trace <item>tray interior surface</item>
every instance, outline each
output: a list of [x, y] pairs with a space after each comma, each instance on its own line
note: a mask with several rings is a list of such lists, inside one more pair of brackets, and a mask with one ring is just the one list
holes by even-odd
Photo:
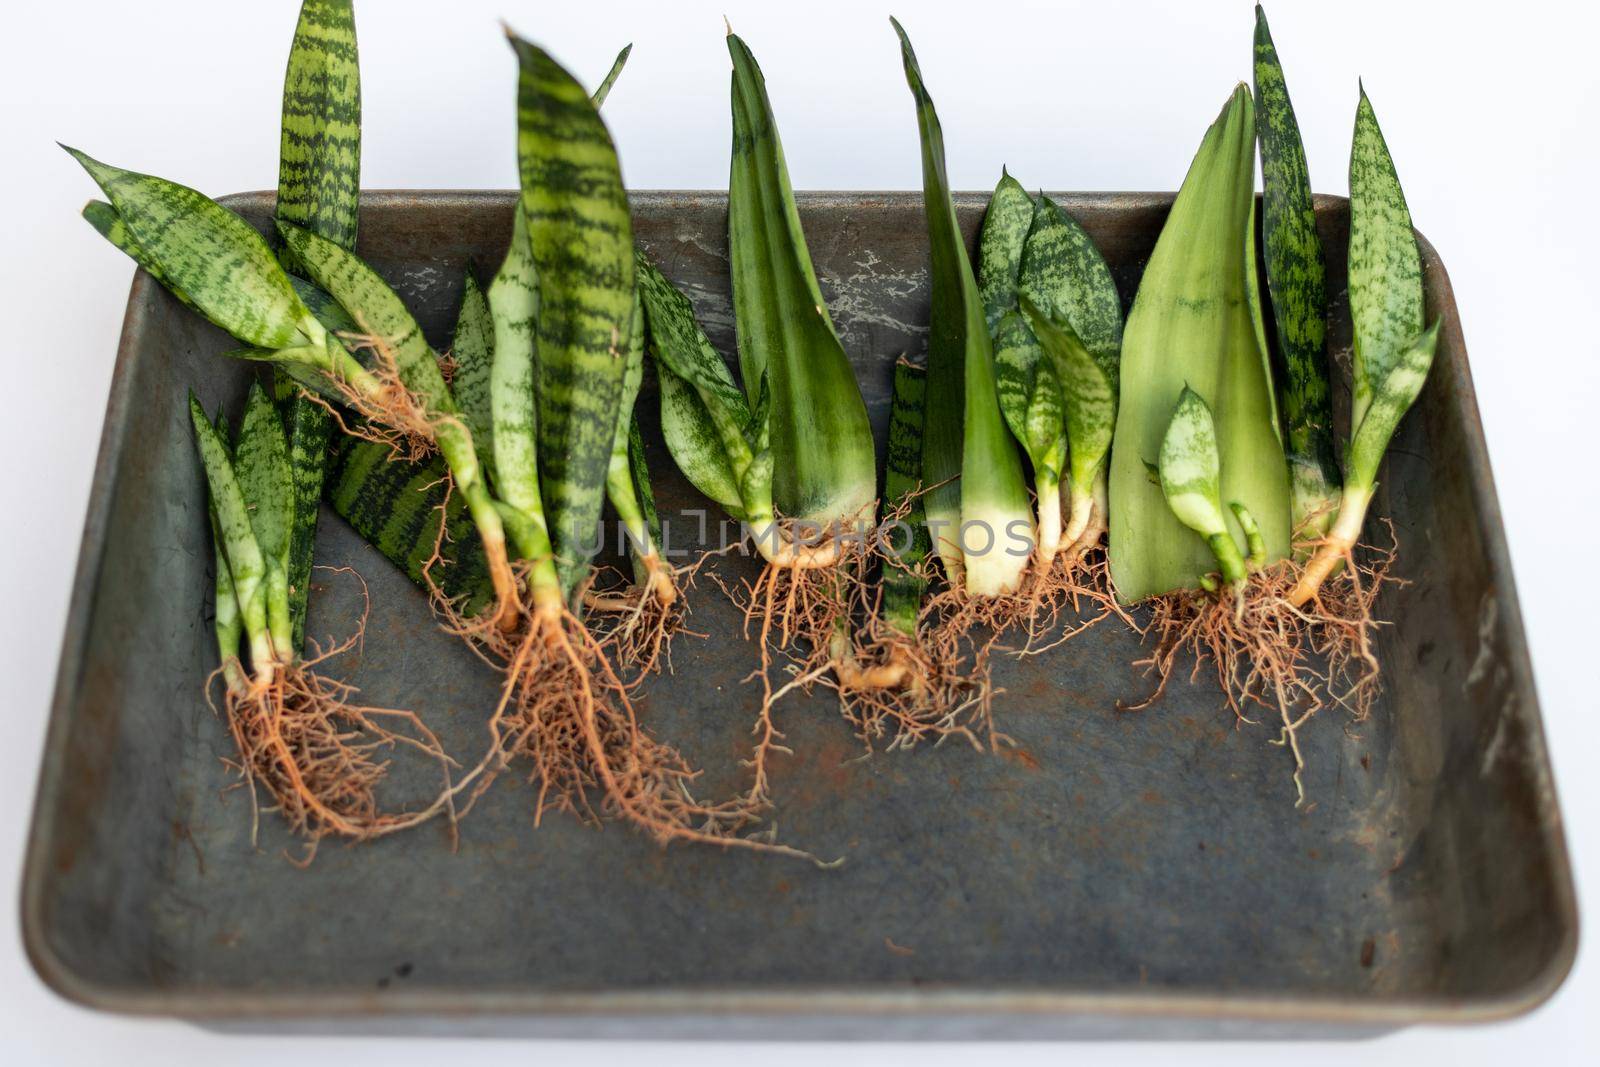
[[[208, 406], [239, 403], [250, 369], [217, 358], [231, 343], [143, 278], [135, 286], [52, 726], [24, 904], [30, 947], [46, 977], [70, 994], [108, 1006], [184, 1014], [384, 1010], [385, 997], [460, 1009], [480, 995], [532, 1011], [543, 995], [738, 990], [784, 998], [828, 989], [914, 995], [921, 991], [1189, 998], [1379, 1008], [1515, 1010], [1560, 981], [1574, 936], [1566, 871], [1523, 643], [1448, 282], [1428, 249], [1430, 313], [1447, 316], [1437, 370], [1392, 448], [1375, 511], [1394, 520], [1406, 586], [1385, 595], [1380, 650], [1389, 690], [1365, 724], [1327, 711], [1304, 730], [1307, 804], [1295, 807], [1290, 762], [1269, 716], [1238, 724], [1209, 683], [1177, 684], [1148, 712], [1118, 713], [1116, 703], [1145, 695], [1138, 638], [1113, 620], [1048, 654], [999, 666], [998, 724], [1016, 743], [992, 755], [959, 743], [868, 758], [826, 694], [784, 704], [780, 719], [794, 753], [774, 765], [780, 838], [846, 863], [838, 870], [706, 848], [659, 848], [618, 823], [595, 830], [559, 814], [533, 825], [533, 792], [514, 766], [464, 824], [454, 850], [444, 824], [354, 848], [327, 841], [307, 870], [285, 860], [296, 849], [265, 811], [253, 846], [251, 802], [224, 764], [231, 745], [201, 691], [216, 654], [206, 606], [211, 563], [202, 484], [182, 398], [192, 385]], [[925, 346], [928, 288], [919, 197], [810, 194], [800, 207], [825, 294], [882, 435], [893, 359]], [[490, 674], [431, 620], [424, 596], [325, 508], [317, 559], [360, 572], [372, 596], [364, 647], [332, 665], [373, 703], [421, 710], [459, 759], [476, 759], [496, 690]], [[706, 770], [696, 789], [710, 796], [737, 788], [757, 698], [755, 646], [734, 638], [741, 620], [713, 583], [694, 588], [689, 630], [676, 644], [675, 673], [649, 682], [641, 708], [650, 726]], [[361, 250], [404, 294], [436, 345], [446, 345], [466, 264], [491, 273], [509, 234], [510, 194], [371, 194], [363, 210]], [[636, 234], [668, 276], [689, 291], [714, 342], [732, 355], [723, 198], [693, 193], [637, 196]], [[1095, 236], [1128, 302], [1169, 203], [1161, 196], [1064, 196], [1061, 201]], [[662, 515], [674, 517], [672, 548], [691, 549], [704, 501], [676, 474], [658, 440], [654, 386], [639, 401]], [[360, 585], [347, 575], [319, 573], [309, 632], [346, 635], [361, 608]], [[1319, 203], [1331, 279], [1343, 279], [1344, 202]], [[397, 755], [395, 797], [435, 785], [432, 773]], [[1348, 315], [1335, 285], [1334, 349], [1348, 349]], [[963, 196], [959, 214], [972, 236], [983, 198]], [[250, 194], [231, 202], [259, 221], [270, 201]], [[720, 564], [726, 578], [753, 576], [749, 560]]]

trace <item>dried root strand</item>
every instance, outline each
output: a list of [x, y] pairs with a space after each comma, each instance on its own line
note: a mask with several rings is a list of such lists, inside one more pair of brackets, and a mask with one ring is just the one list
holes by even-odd
[[1387, 549], [1366, 548], [1359, 559], [1352, 552], [1340, 572], [1324, 583], [1318, 598], [1299, 608], [1288, 599], [1304, 564], [1286, 560], [1252, 574], [1239, 594], [1186, 591], [1152, 598], [1141, 605], [1148, 613], [1139, 633], [1153, 646], [1149, 655], [1135, 663], [1157, 680], [1152, 695], [1122, 710], [1143, 710], [1157, 701], [1171, 682], [1183, 657], [1192, 662], [1188, 677], [1192, 683], [1209, 670], [1223, 693], [1226, 704], [1240, 722], [1254, 722], [1253, 713], [1263, 708], [1281, 724], [1278, 742], [1288, 748], [1294, 757], [1297, 804], [1304, 799], [1302, 772], [1305, 766], [1297, 732], [1319, 711], [1328, 706], [1343, 707], [1357, 723], [1366, 719], [1381, 691], [1381, 676], [1374, 648], [1376, 599], [1384, 585], [1401, 583], [1391, 572], [1398, 551], [1391, 525]]
[[463, 809], [466, 813], [503, 769], [515, 762], [525, 763], [536, 793], [535, 822], [551, 812], [566, 812], [588, 823], [614, 817], [641, 829], [659, 843], [692, 842], [793, 856], [819, 862], [807, 852], [739, 833], [761, 819], [762, 807], [741, 796], [717, 803], [697, 799], [691, 789], [698, 773], [674, 747], [651, 736], [639, 722], [628, 685], [606, 657], [607, 646], [563, 605], [522, 606], [520, 624], [509, 633], [483, 618], [463, 619], [449, 601], [437, 597], [435, 604], [447, 627], [471, 641], [480, 655], [504, 673], [500, 698], [488, 726], [490, 742], [478, 769], [483, 773]]
[[687, 595], [709, 553], [688, 564], [674, 567], [656, 554], [647, 559], [648, 574], [644, 583], [609, 583], [605, 589], [591, 587], [583, 592], [582, 598], [594, 634], [616, 661], [635, 672], [636, 680], [663, 670], [672, 673], [671, 644], [678, 632], [688, 632], [683, 627], [689, 612]]
[[422, 401], [403, 383], [392, 345], [378, 334], [339, 333], [338, 337], [353, 351], [369, 352], [368, 369], [378, 386], [374, 391], [361, 391], [335, 375], [329, 381], [345, 405], [360, 417], [349, 421], [340, 407], [312, 393], [305, 394], [327, 410], [342, 434], [382, 445], [398, 460], [413, 462], [424, 459], [434, 451], [438, 416], [430, 415]]
[[[237, 749], [236, 767], [254, 802], [265, 792], [268, 810], [280, 811], [290, 830], [309, 842], [302, 863], [313, 859], [318, 841], [330, 835], [361, 841], [411, 828], [445, 813], [454, 825], [454, 799], [463, 785], [450, 782], [455, 765], [431, 730], [411, 711], [357, 704], [355, 687], [319, 674], [316, 666], [357, 646], [363, 637], [365, 613], [354, 636], [304, 661], [278, 665], [225, 690], [221, 710]], [[439, 766], [445, 784], [422, 808], [401, 812], [385, 811], [376, 795], [389, 770], [391, 754], [403, 747], [416, 751]], [[221, 667], [212, 678], [225, 675]]]

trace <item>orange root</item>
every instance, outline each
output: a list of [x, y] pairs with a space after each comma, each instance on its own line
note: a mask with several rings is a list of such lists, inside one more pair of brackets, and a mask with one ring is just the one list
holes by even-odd
[[[355, 704], [356, 688], [320, 675], [315, 666], [356, 646], [361, 641], [365, 618], [354, 636], [306, 661], [270, 666], [242, 684], [225, 690], [221, 711], [237, 746], [236, 768], [255, 799], [261, 791], [269, 798], [268, 810], [279, 810], [292, 832], [309, 840], [303, 862], [310, 862], [321, 838], [331, 835], [362, 841], [407, 829], [444, 814], [455, 822], [454, 799], [465, 783], [451, 784], [454, 763], [422, 720], [413, 712]], [[445, 782], [440, 792], [420, 809], [403, 812], [384, 811], [376, 794], [389, 769], [390, 755], [404, 746], [439, 764]], [[213, 674], [226, 676], [226, 665]]]
[[1343, 569], [1323, 583], [1316, 599], [1300, 607], [1290, 597], [1303, 575], [1305, 563], [1284, 560], [1251, 575], [1241, 595], [1184, 591], [1153, 598], [1140, 605], [1150, 613], [1140, 631], [1154, 646], [1150, 655], [1136, 663], [1158, 680], [1152, 695], [1121, 710], [1143, 710], [1157, 701], [1170, 683], [1183, 655], [1192, 659], [1191, 683], [1209, 669], [1228, 707], [1240, 722], [1251, 722], [1254, 709], [1265, 709], [1280, 721], [1279, 740], [1294, 755], [1297, 804], [1304, 799], [1302, 776], [1304, 762], [1296, 734], [1318, 711], [1331, 705], [1344, 708], [1357, 723], [1367, 718], [1381, 690], [1381, 675], [1375, 652], [1375, 602], [1384, 584], [1400, 584], [1390, 573], [1398, 553], [1391, 526], [1389, 548], [1369, 550], [1360, 562], [1347, 552]]

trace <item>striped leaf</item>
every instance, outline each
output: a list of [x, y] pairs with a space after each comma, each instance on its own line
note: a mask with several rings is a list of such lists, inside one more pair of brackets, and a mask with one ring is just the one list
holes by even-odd
[[606, 483], [606, 495], [632, 539], [630, 555], [634, 560], [636, 578], [642, 581], [648, 576], [639, 560], [640, 553], [652, 551], [656, 535], [653, 514], [648, 517], [642, 498], [652, 497], [642, 451], [636, 459], [630, 452], [631, 439], [638, 435], [634, 409], [642, 382], [644, 357], [644, 323], [641, 299], [636, 288], [627, 351], [627, 367], [620, 399]]
[[[230, 688], [237, 688], [243, 680], [234, 661], [241, 657], [240, 641], [243, 634], [243, 623], [239, 602], [228, 563], [226, 547], [216, 504], [208, 490], [208, 516], [211, 532], [215, 566], [214, 592], [213, 596], [214, 630], [218, 642], [219, 661], [223, 666], [226, 681]], [[230, 431], [225, 413], [219, 409], [212, 423], [220, 440], [226, 445]]]
[[1019, 293], [1050, 317], [1064, 321], [1100, 366], [1116, 389], [1123, 332], [1123, 318], [1119, 295], [1106, 262], [1088, 233], [1067, 213], [1042, 193], [1035, 204], [1032, 226], [1026, 240], [1019, 278]]
[[1034, 207], [1032, 199], [1023, 187], [1003, 169], [1002, 176], [989, 201], [980, 235], [977, 281], [988, 328], [992, 336], [997, 335], [1001, 317], [1016, 308], [1024, 245], [1034, 221]]
[[[1028, 558], [1004, 548], [1019, 522], [1031, 531], [1031, 510], [1024, 485], [1020, 459], [1002, 418], [996, 389], [994, 359], [982, 303], [950, 195], [941, 128], [909, 40], [897, 21], [891, 20], [901, 42], [904, 71], [916, 105], [922, 151], [924, 203], [930, 240], [932, 300], [928, 357], [922, 477], [932, 487], [923, 499], [934, 540], [952, 583], [964, 569], [966, 591], [980, 596], [1014, 591]], [[989, 541], [988, 551], [963, 552], [961, 541], [970, 525], [977, 526], [974, 549]]]
[[[361, 91], [354, 14], [351, 0], [303, 0], [284, 81], [280, 144], [280, 165], [276, 220], [303, 227], [353, 252], [358, 224], [361, 136]], [[285, 260], [286, 269], [296, 270], [292, 255]]]
[[315, 537], [327, 462], [328, 447], [331, 434], [331, 418], [325, 408], [305, 396], [300, 385], [281, 367], [274, 370], [274, 398], [287, 438], [288, 456], [293, 486], [293, 512], [287, 568], [288, 600], [293, 645], [297, 650], [303, 647], [310, 581], [314, 561]]
[[538, 278], [524, 213], [520, 206], [514, 211], [513, 233], [504, 262], [489, 288], [487, 298], [493, 331], [490, 388], [492, 430], [488, 439], [496, 473], [497, 495], [531, 522], [543, 523], [544, 515], [539, 480], [536, 411], [535, 369], [537, 364], [536, 336], [539, 310]]
[[895, 365], [885, 481], [885, 514], [907, 508], [898, 526], [890, 531], [892, 556], [883, 567], [882, 613], [887, 623], [903, 634], [914, 637], [927, 582], [920, 569], [932, 548], [925, 520], [921, 494], [922, 445], [926, 374], [924, 369], [902, 359]]
[[[355, 248], [359, 207], [361, 98], [354, 16], [351, 0], [303, 0], [284, 81], [280, 131], [280, 167], [275, 219], [304, 227], [352, 252]], [[332, 419], [324, 407], [301, 394], [281, 368], [273, 380], [287, 429], [296, 490], [295, 519], [291, 537], [288, 583], [295, 648], [302, 647], [316, 532]], [[282, 248], [279, 258], [290, 272], [297, 270], [292, 255]]]
[[741, 472], [735, 470], [717, 427], [702, 397], [691, 384], [670, 370], [664, 363], [658, 364], [662, 429], [665, 442], [676, 466], [696, 489], [719, 505], [732, 518], [742, 521], [747, 519], [741, 489]]
[[267, 629], [267, 612], [264, 591], [266, 564], [253, 529], [250, 510], [235, 474], [229, 446], [191, 392], [189, 398], [191, 421], [206, 477], [227, 567], [232, 580], [244, 629], [251, 636], [253, 648]]
[[[1095, 484], [1105, 469], [1113, 437], [1117, 407], [1117, 380], [1107, 372], [1105, 364], [1091, 353], [1064, 318], [1050, 318], [1025, 296], [1022, 305], [1032, 336], [1036, 337], [1063, 398], [1069, 461], [1068, 482], [1072, 492], [1074, 518], [1092, 500]], [[1075, 522], [1068, 535], [1073, 539], [1083, 529]]]
[[513, 36], [510, 41], [519, 61], [518, 151], [523, 213], [539, 286], [537, 408], [539, 479], [565, 592], [572, 590], [594, 552], [614, 434], [617, 405], [626, 371], [626, 348], [633, 310], [634, 254], [628, 203], [613, 142], [591, 99], [578, 82], [538, 47]]
[[1352, 426], [1360, 426], [1380, 384], [1424, 329], [1424, 302], [1420, 256], [1407, 203], [1390, 154], [1373, 109], [1363, 87], [1360, 94], [1349, 169], [1350, 209], [1348, 288], [1353, 330], [1352, 377]]
[[1215, 555], [1226, 581], [1237, 581], [1246, 576], [1242, 555], [1228, 527], [1221, 499], [1221, 471], [1216, 427], [1211, 409], [1198, 394], [1186, 386], [1181, 393], [1162, 440], [1158, 467], [1161, 490], [1174, 516], [1185, 526], [1200, 536]]
[[1065, 406], [1058, 377], [1050, 362], [1042, 360], [1043, 349], [1022, 313], [1014, 308], [1003, 314], [993, 330], [994, 356], [998, 401], [1008, 427], [1029, 458], [1043, 503], [1045, 493], [1057, 490], [1066, 460]]
[[[291, 532], [295, 519], [294, 479], [284, 427], [275, 404], [258, 382], [252, 384], [247, 395], [245, 410], [234, 452], [234, 469], [250, 513], [252, 527], [265, 564], [265, 581], [269, 629], [278, 644], [292, 641], [293, 624], [290, 612], [288, 589]], [[293, 645], [278, 650], [286, 658], [293, 658]]]
[[1256, 120], [1263, 180], [1261, 233], [1267, 286], [1282, 374], [1281, 401], [1286, 456], [1289, 466], [1294, 525], [1298, 528], [1316, 516], [1312, 534], [1323, 532], [1331, 521], [1338, 494], [1339, 474], [1334, 444], [1329, 366], [1326, 344], [1326, 289], [1323, 251], [1317, 232], [1309, 173], [1298, 125], [1264, 12], [1258, 4], [1254, 44]]
[[401, 299], [374, 270], [349, 250], [310, 231], [288, 223], [277, 224], [286, 246], [313, 281], [335, 299], [357, 326], [357, 332], [380, 343], [392, 355], [402, 382], [434, 413], [455, 413], [455, 405], [440, 372], [438, 358]]
[[471, 433], [491, 483], [495, 481], [493, 462], [493, 425], [491, 384], [495, 328], [488, 301], [470, 268], [465, 276], [462, 301], [454, 329], [451, 352], [455, 365], [451, 391]]
[[386, 446], [345, 436], [334, 447], [329, 472], [328, 501], [359, 535], [425, 590], [423, 567], [438, 548], [440, 557], [428, 575], [447, 597], [461, 601], [458, 609], [471, 616], [493, 602], [494, 593], [481, 543], [461, 493], [450, 492], [445, 516], [446, 536], [439, 540], [440, 506], [446, 503], [446, 467], [438, 456], [419, 463], [395, 462]]
[[876, 455], [864, 401], [821, 294], [794, 200], [785, 159], [761, 71], [746, 44], [731, 32], [726, 39], [733, 65], [733, 134], [729, 186], [729, 240], [734, 310], [743, 387], [753, 403], [764, 379], [771, 392], [769, 433], [773, 460], [772, 498], [777, 512], [785, 517], [824, 524], [857, 519], [876, 498]]
[[[274, 350], [321, 344], [323, 333], [296, 295], [263, 237], [242, 218], [194, 190], [160, 178], [120, 169], [100, 162], [75, 149], [67, 148], [106, 194], [125, 229], [131, 256], [209, 320], [245, 343]], [[103, 212], [94, 212], [104, 222]]]
[[655, 359], [660, 386], [660, 406], [663, 435], [675, 464], [698, 490], [720, 505], [733, 518], [743, 521], [747, 516], [739, 484], [751, 465], [757, 447], [752, 440], [755, 419], [744, 396], [696, 320], [691, 302], [640, 253], [636, 259], [637, 284], [645, 319], [647, 347]]
[[1177, 399], [1187, 385], [1216, 413], [1222, 500], [1241, 503], [1261, 526], [1270, 558], [1282, 558], [1289, 551], [1290, 509], [1286, 467], [1274, 419], [1272, 383], [1258, 343], [1245, 290], [1248, 231], [1253, 204], [1254, 109], [1248, 90], [1241, 84], [1208, 131], [1184, 181], [1144, 273], [1124, 334], [1120, 367], [1120, 387], [1110, 475], [1110, 557], [1113, 580], [1120, 597], [1129, 602], [1196, 585], [1214, 567], [1210, 551], [1172, 513], [1158, 486], [1150, 485], [1145, 464], [1157, 456]]
[[591, 97], [592, 104], [597, 110], [602, 107], [611, 90], [621, 73], [631, 53], [632, 43], [624, 46], [615, 59], [612, 66], [600, 84], [594, 91]]
[[1373, 389], [1365, 414], [1353, 433], [1347, 453], [1347, 484], [1368, 489], [1376, 484], [1379, 465], [1400, 420], [1420, 394], [1431, 366], [1437, 345], [1440, 322], [1436, 321], [1412, 341], [1390, 365], [1386, 375]]
[[154, 262], [134, 241], [131, 234], [112, 205], [104, 201], [91, 200], [82, 211], [82, 216], [110, 243], [133, 259], [135, 263], [187, 307], [197, 310], [189, 297], [169, 281], [162, 272], [159, 264]]

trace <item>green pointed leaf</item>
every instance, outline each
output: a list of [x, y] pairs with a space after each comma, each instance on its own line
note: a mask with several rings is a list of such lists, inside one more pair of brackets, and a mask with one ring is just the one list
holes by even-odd
[[885, 562], [883, 572], [882, 614], [887, 622], [902, 634], [914, 637], [927, 583], [920, 569], [932, 548], [921, 498], [922, 439], [926, 381], [925, 370], [902, 359], [895, 365], [885, 481], [885, 514], [907, 507], [900, 521], [905, 526], [887, 531], [894, 555]]
[[[361, 131], [361, 92], [354, 14], [351, 0], [304, 0], [295, 32], [284, 83], [281, 123], [279, 185], [275, 219], [303, 227], [351, 251], [355, 248], [359, 211]], [[291, 256], [284, 266], [296, 270]]]
[[494, 324], [488, 300], [471, 270], [465, 276], [462, 301], [453, 333], [451, 352], [455, 367], [451, 391], [471, 433], [491, 481], [495, 481], [492, 463], [487, 460], [493, 455], [493, 423], [491, 381], [494, 346]]
[[271, 399], [258, 383], [253, 383], [248, 393], [245, 411], [235, 450], [234, 468], [251, 514], [252, 527], [264, 557], [277, 565], [287, 565], [289, 536], [293, 513], [294, 488], [283, 424]]
[[189, 399], [191, 421], [205, 472], [228, 571], [232, 579], [244, 628], [254, 637], [266, 631], [267, 615], [263, 587], [266, 565], [252, 525], [251, 512], [235, 474], [229, 447], [191, 392]]
[[596, 541], [626, 364], [625, 352], [633, 313], [634, 253], [628, 202], [611, 136], [587, 92], [540, 48], [513, 36], [510, 41], [519, 61], [518, 144], [522, 207], [539, 288], [537, 406], [539, 481], [564, 590], [569, 592], [586, 572]]
[[1033, 335], [1045, 355], [1065, 408], [1065, 427], [1069, 465], [1068, 482], [1078, 499], [1087, 499], [1093, 492], [1094, 483], [1105, 465], [1112, 441], [1117, 409], [1116, 381], [1107, 373], [1103, 362], [1095, 358], [1063, 319], [1049, 319], [1030, 299], [1024, 296], [1022, 306]]
[[496, 489], [501, 498], [532, 521], [543, 521], [544, 516], [539, 481], [535, 378], [539, 300], [537, 272], [529, 239], [525, 215], [519, 204], [514, 212], [512, 237], [504, 262], [489, 287], [487, 298], [493, 333], [489, 396], [492, 428], [482, 450], [492, 455], [497, 478]]
[[1185, 526], [1196, 533], [1214, 553], [1227, 581], [1237, 581], [1245, 575], [1242, 557], [1228, 527], [1221, 500], [1221, 466], [1216, 428], [1211, 409], [1199, 395], [1186, 386], [1181, 393], [1163, 438], [1158, 469], [1162, 492], [1174, 516]]
[[1281, 442], [1274, 426], [1272, 384], [1262, 357], [1245, 292], [1247, 239], [1253, 202], [1254, 110], [1248, 89], [1240, 85], [1207, 133], [1189, 170], [1144, 273], [1123, 337], [1120, 388], [1109, 483], [1110, 555], [1113, 580], [1120, 597], [1129, 602], [1197, 584], [1213, 566], [1211, 554], [1174, 516], [1159, 488], [1150, 486], [1143, 461], [1158, 453], [1177, 398], [1187, 384], [1216, 413], [1222, 500], [1244, 504], [1260, 525], [1271, 560], [1281, 558], [1289, 551], [1290, 502]]
[[1120, 298], [1109, 269], [1093, 240], [1069, 214], [1042, 194], [1035, 201], [1033, 220], [1024, 248], [1019, 277], [1019, 293], [1052, 318], [1063, 320], [1100, 366], [1116, 390], [1123, 334], [1123, 319]]
[[393, 357], [402, 382], [434, 413], [455, 412], [454, 403], [440, 373], [438, 359], [401, 299], [374, 270], [353, 253], [310, 231], [282, 222], [278, 227], [287, 247], [314, 282], [334, 298], [354, 322], [360, 335], [381, 343]]
[[1349, 300], [1353, 331], [1352, 374], [1352, 426], [1359, 426], [1381, 383], [1425, 326], [1421, 261], [1410, 214], [1391, 156], [1369, 100], [1363, 88], [1358, 106], [1350, 164]]
[[191, 299], [162, 274], [160, 265], [152, 260], [134, 241], [131, 234], [112, 205], [104, 201], [92, 200], [83, 209], [82, 216], [110, 243], [133, 259], [136, 264], [186, 306], [198, 311]]
[[[739, 487], [753, 460], [753, 453], [766, 447], [755, 440], [764, 424], [752, 412], [728, 369], [695, 319], [691, 302], [640, 253], [637, 258], [637, 277], [649, 349], [656, 361], [661, 383], [661, 412], [664, 437], [677, 466], [701, 492], [721, 505], [732, 517], [743, 520], [755, 502], [745, 502]], [[770, 500], [770, 484], [761, 499]]]
[[[120, 169], [100, 162], [75, 149], [67, 148], [106, 194], [126, 230], [127, 244], [119, 246], [206, 318], [245, 343], [269, 349], [283, 349], [321, 342], [322, 332], [298, 298], [262, 236], [242, 218], [194, 190], [160, 178]], [[105, 221], [103, 212], [97, 209], [90, 222]]]
[[[1032, 512], [1023, 480], [1020, 458], [1004, 423], [997, 392], [993, 351], [977, 286], [950, 195], [941, 128], [910, 43], [899, 23], [891, 19], [901, 43], [904, 71], [916, 105], [922, 149], [924, 204], [930, 238], [932, 298], [927, 374], [927, 412], [924, 424], [923, 479], [932, 486], [924, 501], [930, 523], [942, 523], [934, 539], [949, 575], [964, 572], [967, 591], [980, 596], [1014, 591], [1029, 554], [1008, 552], [1010, 537], [1019, 522], [1031, 531]], [[974, 522], [992, 536], [987, 552], [962, 552], [958, 538]], [[985, 544], [983, 535], [974, 535], [975, 547]]]
[[1059, 484], [1066, 451], [1065, 407], [1057, 374], [1043, 358], [1043, 349], [1020, 311], [1014, 309], [1004, 313], [993, 330], [997, 394], [1001, 410], [1013, 435], [1027, 453], [1035, 471], [1035, 479], [1052, 485]]
[[795, 205], [783, 152], [762, 74], [746, 44], [731, 33], [726, 40], [733, 63], [733, 141], [729, 188], [729, 240], [734, 307], [742, 381], [751, 400], [764, 375], [771, 390], [770, 438], [774, 458], [772, 494], [777, 511], [786, 517], [822, 523], [855, 519], [877, 498], [876, 455], [866, 409], [851, 367], [823, 300]]
[[602, 107], [611, 90], [621, 73], [630, 55], [633, 46], [630, 42], [619, 52], [607, 74], [591, 96], [592, 103], [597, 110]]
[[1398, 360], [1392, 362], [1386, 375], [1373, 391], [1365, 415], [1353, 434], [1347, 454], [1347, 484], [1369, 490], [1375, 486], [1379, 465], [1400, 420], [1419, 395], [1431, 367], [1437, 344], [1440, 324], [1437, 320], [1404, 348]]
[[[419, 463], [396, 462], [386, 445], [343, 436], [333, 450], [327, 497], [331, 506], [359, 535], [423, 589], [435, 584], [447, 597], [459, 601], [458, 610], [469, 617], [493, 602], [494, 594], [482, 546], [461, 492], [446, 493], [447, 467], [437, 455]], [[424, 581], [423, 567], [437, 551], [440, 557]], [[439, 539], [440, 506], [445, 506], [446, 535]]]
[[980, 232], [977, 282], [988, 328], [992, 336], [997, 335], [1001, 317], [1016, 308], [1024, 244], [1033, 223], [1034, 209], [1032, 198], [1020, 184], [1003, 169], [1002, 176], [991, 197]]
[[1256, 116], [1263, 180], [1261, 236], [1277, 346], [1282, 366], [1282, 417], [1296, 529], [1315, 514], [1324, 530], [1338, 498], [1339, 474], [1334, 445], [1331, 395], [1325, 321], [1327, 310], [1324, 256], [1317, 230], [1309, 173], [1298, 125], [1264, 12], [1258, 4], [1254, 46]]

